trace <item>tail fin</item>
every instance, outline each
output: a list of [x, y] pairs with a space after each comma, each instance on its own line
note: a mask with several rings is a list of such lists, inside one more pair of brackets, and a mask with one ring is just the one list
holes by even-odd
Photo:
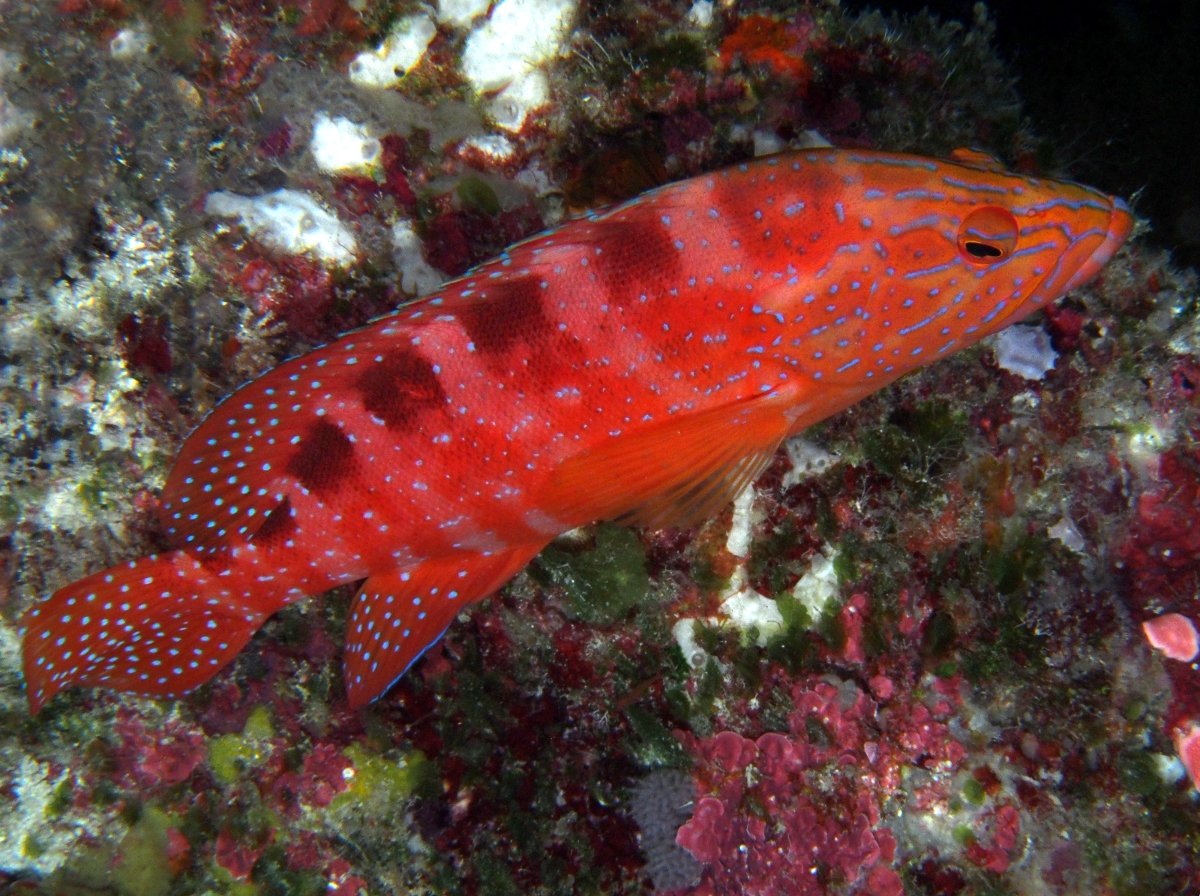
[[156, 696], [175, 696], [206, 682], [235, 656], [261, 624], [266, 615], [241, 606], [216, 575], [181, 551], [150, 556], [95, 574], [65, 587], [24, 615], [23, 654], [28, 697], [34, 714], [56, 693], [71, 686], [98, 686]]

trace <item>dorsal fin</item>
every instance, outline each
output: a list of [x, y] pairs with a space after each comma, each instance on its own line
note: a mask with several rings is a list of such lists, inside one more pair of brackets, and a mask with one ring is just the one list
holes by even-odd
[[408, 323], [401, 312], [298, 358], [288, 360], [222, 401], [186, 440], [163, 488], [160, 519], [174, 547], [216, 549], [252, 538], [271, 513], [285, 501], [298, 484], [318, 490], [335, 482], [346, 470], [337, 470], [338, 459], [349, 457], [351, 434], [322, 414], [331, 396], [383, 405], [382, 415], [410, 413], [445, 397], [429, 394], [439, 390], [428, 363], [411, 352]]
[[960, 147], [952, 151], [949, 155], [949, 159], [961, 165], [987, 171], [1000, 172], [1006, 170], [1002, 162], [991, 154], [979, 149], [964, 147]]

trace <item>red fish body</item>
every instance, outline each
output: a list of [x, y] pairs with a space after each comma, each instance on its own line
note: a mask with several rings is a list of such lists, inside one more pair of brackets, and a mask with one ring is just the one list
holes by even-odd
[[68, 686], [93, 685], [157, 695], [179, 694], [207, 680], [234, 656], [269, 615], [291, 602], [346, 582], [364, 580], [348, 622], [344, 677], [352, 705], [377, 698], [441, 634], [460, 609], [498, 589], [558, 533], [601, 518], [654, 526], [682, 524], [715, 512], [762, 470], [785, 437], [837, 412], [904, 374], [1006, 326], [1092, 277], [1127, 238], [1132, 220], [1124, 203], [1088, 188], [1009, 173], [980, 153], [957, 153], [955, 161], [824, 149], [779, 155], [668, 186], [519, 244], [429, 297], [270, 372], [227, 398], [187, 440], [163, 492], [162, 520], [175, 549], [97, 573], [60, 590], [25, 616], [24, 664], [33, 709]]

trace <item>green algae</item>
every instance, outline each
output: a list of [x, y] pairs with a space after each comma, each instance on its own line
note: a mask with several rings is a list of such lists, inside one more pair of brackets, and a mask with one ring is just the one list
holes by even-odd
[[810, 612], [803, 602], [797, 598], [789, 591], [783, 591], [776, 596], [776, 604], [784, 621], [785, 631], [805, 631], [811, 628], [813, 623]]
[[1115, 763], [1122, 785], [1131, 792], [1141, 797], [1149, 797], [1157, 793], [1164, 784], [1151, 757], [1146, 751], [1125, 751], [1120, 754]]
[[171, 826], [170, 818], [158, 808], [147, 808], [121, 841], [118, 851], [119, 857], [113, 868], [113, 883], [121, 896], [164, 896], [170, 889], [176, 873], [171, 869], [168, 856], [169, 842], [168, 831]]
[[989, 552], [986, 562], [986, 570], [996, 589], [1002, 595], [1012, 594], [1027, 584], [1040, 578], [1050, 549], [1049, 539], [1041, 534], [1025, 534], [1000, 550]]
[[983, 786], [979, 781], [972, 777], [967, 779], [962, 788], [963, 797], [970, 803], [976, 806], [981, 806], [986, 798], [986, 794]]
[[184, 67], [193, 65], [197, 58], [196, 44], [204, 30], [209, 26], [204, 3], [199, 0], [182, 0], [174, 14], [153, 16], [155, 39], [160, 44], [163, 54], [173, 63]]
[[268, 710], [263, 706], [257, 706], [251, 712], [241, 734], [221, 735], [210, 740], [208, 744], [208, 763], [215, 777], [223, 784], [234, 784], [247, 769], [256, 766], [266, 760], [270, 752], [269, 739], [275, 735]]
[[957, 629], [952, 615], [943, 609], [935, 612], [928, 621], [922, 638], [921, 651], [924, 656], [935, 659], [939, 659], [945, 656], [954, 646], [957, 639]]
[[490, 896], [520, 896], [521, 892], [506, 865], [500, 858], [488, 851], [482, 851], [474, 857], [472, 864], [479, 877], [481, 892]]
[[953, 660], [947, 660], [940, 663], [934, 667], [933, 671], [936, 677], [940, 679], [947, 680], [951, 679], [959, 672], [960, 668], [959, 663]]
[[[254, 881], [236, 880], [229, 871], [220, 865], [216, 865], [211, 869], [212, 877], [220, 884], [219, 893], [223, 896], [260, 896], [260, 889]], [[211, 891], [204, 895], [210, 896]]]
[[1108, 876], [1113, 892], [1118, 896], [1142, 896], [1149, 893], [1162, 893], [1167, 892], [1168, 875], [1159, 856], [1142, 851], [1137, 854], [1124, 856], [1112, 866]]
[[55, 787], [45, 809], [45, 813], [48, 818], [60, 815], [71, 807], [74, 793], [74, 782], [71, 776], [67, 776]]
[[492, 216], [498, 215], [501, 209], [499, 200], [493, 188], [482, 178], [472, 175], [467, 175], [460, 179], [455, 189], [456, 195], [463, 204], [476, 209]]
[[394, 804], [410, 797], [434, 771], [420, 751], [414, 750], [391, 759], [372, 752], [358, 744], [352, 744], [344, 750], [344, 754], [354, 768], [354, 774], [347, 789], [335, 796], [331, 804], [331, 809], [338, 810], [361, 805], [368, 798]]
[[897, 528], [893, 519], [882, 522], [878, 532], [869, 540], [853, 529], [843, 532], [836, 542], [836, 552], [834, 556], [834, 570], [840, 583], [853, 583], [857, 590], [865, 590], [871, 603], [872, 615], [879, 614], [881, 618], [893, 619], [896, 614], [896, 595], [905, 588], [912, 569], [913, 556], [899, 544]]
[[253, 885], [262, 896], [321, 896], [328, 890], [328, 883], [325, 877], [317, 871], [292, 870], [288, 865], [286, 845], [274, 843], [266, 848], [255, 863], [253, 873]]
[[722, 591], [729, 580], [730, 576], [721, 574], [716, 568], [713, 555], [702, 554], [695, 557], [690, 566], [689, 573], [690, 577], [700, 590], [707, 593], [713, 593]]
[[963, 458], [969, 427], [965, 411], [953, 407], [949, 402], [927, 401], [917, 405], [915, 409], [899, 409], [880, 427], [867, 430], [862, 436], [862, 447], [865, 457], [880, 472], [901, 482], [918, 503], [925, 503], [940, 494], [933, 484], [949, 468]]
[[795, 545], [799, 535], [795, 522], [789, 517], [776, 527], [764, 538], [756, 539], [752, 545], [746, 568], [749, 579], [756, 582], [766, 581], [765, 595], [778, 599], [784, 594], [792, 571], [792, 564], [782, 560], [788, 550]]
[[265, 706], [259, 705], [250, 712], [243, 730], [243, 737], [259, 740], [266, 740], [272, 738], [275, 732], [272, 724], [269, 711]]
[[973, 683], [981, 683], [1014, 676], [1023, 679], [1044, 666], [1044, 636], [1036, 632], [1028, 623], [1026, 616], [1026, 601], [1014, 596], [1001, 596], [989, 605], [990, 614], [981, 621], [980, 630], [990, 632], [989, 637], [975, 639], [970, 648], [960, 649], [960, 660], [964, 676]]
[[812, 666], [818, 655], [817, 647], [810, 633], [813, 623], [808, 610], [803, 603], [788, 592], [783, 592], [777, 598], [777, 604], [784, 619], [784, 629], [778, 636], [769, 640], [765, 649], [765, 656], [768, 661], [779, 664], [791, 674], [795, 675]]
[[632, 734], [627, 740], [628, 750], [640, 764], [648, 768], [687, 768], [691, 766], [691, 759], [684, 748], [657, 716], [635, 704], [626, 707], [625, 716], [629, 722]]
[[976, 843], [977, 838], [971, 826], [966, 824], [960, 824], [955, 827], [952, 832], [952, 836], [959, 845], [965, 848], [968, 848]]
[[21, 851], [22, 856], [29, 859], [37, 859], [43, 856], [46, 852], [46, 845], [37, 835], [30, 833], [25, 836], [22, 842]]
[[545, 584], [561, 588], [566, 597], [566, 608], [570, 617], [594, 624], [610, 624], [625, 617], [631, 610], [647, 601], [650, 595], [650, 578], [647, 570], [645, 554], [637, 537], [631, 530], [607, 522], [596, 527], [594, 546], [588, 550], [574, 552], [553, 546], [543, 550], [530, 568], [534, 576]]
[[516, 722], [504, 704], [507, 692], [500, 675], [493, 671], [485, 669], [476, 644], [469, 641], [456, 671], [456, 691], [452, 698], [448, 699], [439, 715], [439, 733], [448, 749], [458, 755], [473, 768], [481, 768], [490, 756], [501, 734]]

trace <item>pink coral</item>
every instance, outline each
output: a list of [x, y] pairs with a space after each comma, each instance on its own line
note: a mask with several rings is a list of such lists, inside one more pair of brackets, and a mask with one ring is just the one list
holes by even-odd
[[724, 805], [720, 800], [712, 797], [704, 797], [697, 801], [691, 819], [680, 828], [676, 836], [676, 843], [691, 853], [700, 862], [712, 862], [718, 857], [721, 844], [728, 829], [728, 824], [724, 822]]
[[1016, 845], [1020, 827], [1020, 817], [1016, 808], [1008, 804], [1001, 804], [980, 819], [986, 830], [984, 838], [970, 845], [967, 851], [968, 859], [983, 869], [998, 874], [1006, 871], [1010, 863], [1010, 852]]
[[248, 879], [255, 863], [261, 854], [265, 845], [253, 847], [237, 840], [226, 830], [222, 830], [217, 838], [215, 859], [218, 865], [228, 871], [235, 880], [244, 880]]
[[120, 777], [142, 789], [178, 784], [188, 779], [207, 754], [203, 734], [173, 719], [158, 728], [148, 728], [142, 718], [129, 710], [122, 708], [113, 724], [113, 731], [121, 739], [117, 758]]
[[347, 787], [344, 771], [350, 764], [337, 747], [331, 744], [318, 744], [305, 760], [303, 768], [304, 778], [300, 788], [299, 797], [303, 801], [317, 807], [326, 807], [336, 794], [344, 791]]
[[1143, 622], [1143, 631], [1150, 644], [1171, 659], [1187, 663], [1192, 662], [1200, 651], [1200, 637], [1190, 618], [1177, 613], [1166, 613]]
[[[899, 896], [904, 887], [893, 868], [897, 841], [881, 820], [880, 807], [903, 764], [918, 761], [946, 762], [952, 767], [963, 757], [962, 747], [949, 738], [948, 729], [922, 704], [898, 706], [880, 719], [876, 702], [855, 685], [811, 676], [793, 686], [789, 733], [768, 732], [753, 740], [727, 730], [704, 740], [682, 733], [680, 738], [697, 760], [697, 795], [692, 818], [680, 828], [675, 841], [708, 867], [703, 883], [692, 893], [713, 896], [750, 892], [772, 896], [820, 896], [834, 883], [876, 896]], [[996, 847], [1002, 855], [1016, 830], [1007, 812], [994, 820]], [[954, 686], [949, 686], [945, 703], [957, 700]], [[812, 783], [818, 776], [823, 782], [819, 790]]]
[[862, 643], [862, 634], [867, 602], [866, 595], [861, 593], [855, 593], [843, 607], [839, 616], [842, 628], [845, 633], [845, 642], [840, 659], [847, 663], [862, 663], [866, 659]]
[[1186, 732], [1178, 730], [1175, 733], [1175, 743], [1177, 752], [1192, 781], [1194, 788], [1200, 791], [1200, 726], [1193, 724]]

